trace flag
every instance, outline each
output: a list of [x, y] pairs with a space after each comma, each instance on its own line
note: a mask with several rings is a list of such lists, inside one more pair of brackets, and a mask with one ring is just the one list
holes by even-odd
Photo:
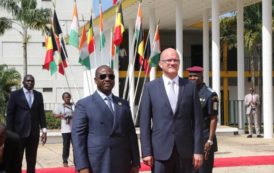
[[139, 32], [138, 45], [137, 50], [139, 57], [139, 67], [142, 67], [143, 63], [144, 55], [144, 45], [145, 47], [144, 43], [145, 45], [144, 40], [144, 35], [142, 29], [140, 29]]
[[144, 58], [143, 64], [144, 70], [146, 75], [148, 75], [150, 71], [149, 60], [148, 62], [151, 52], [150, 43], [149, 34], [148, 37], [145, 49]]
[[102, 5], [100, 1], [100, 16], [99, 25], [100, 39], [100, 48], [101, 52], [102, 50], [105, 46], [105, 37], [103, 31], [103, 18], [102, 9]]
[[88, 36], [87, 41], [89, 54], [92, 54], [94, 52], [95, 48], [95, 42], [93, 29], [92, 18], [92, 14], [91, 16], [89, 25]]
[[46, 69], [50, 71], [51, 75], [53, 75], [57, 70], [57, 66], [54, 59], [54, 51], [58, 50], [57, 49], [57, 47], [54, 39], [54, 35], [52, 29], [52, 27], [48, 36], [46, 36], [45, 42], [46, 52], [45, 59], [43, 67], [43, 69]]
[[135, 39], [139, 39], [140, 38], [139, 34], [140, 36], [140, 32], [142, 25], [142, 15], [141, 2], [139, 2], [139, 6], [138, 8], [136, 20], [135, 27]]
[[111, 30], [111, 59], [110, 66], [113, 70], [114, 68], [114, 61], [116, 53], [116, 50], [115, 45], [113, 41], [113, 37], [112, 32]]
[[114, 31], [114, 36], [113, 41], [117, 48], [118, 47], [119, 47], [122, 42], [123, 38], [123, 34], [125, 30], [124, 27], [123, 17], [122, 8], [122, 4], [121, 1], [117, 7], [116, 16], [115, 28]]
[[160, 57], [160, 52], [161, 54], [160, 47], [160, 39], [158, 25], [157, 25], [154, 37], [152, 51], [149, 62], [151, 68], [152, 67], [157, 67], [158, 65], [158, 64]]
[[117, 0], [112, 0], [114, 6], [117, 2]]
[[84, 26], [82, 32], [79, 46], [80, 52], [79, 63], [86, 67], [86, 68], [90, 70], [91, 69], [90, 64], [89, 52], [88, 50], [87, 41], [86, 30]]
[[68, 66], [67, 65], [66, 59], [68, 56], [65, 45], [65, 42], [62, 36], [62, 32], [57, 15], [55, 11], [54, 9], [54, 14], [52, 24], [53, 24], [54, 32], [54, 37], [51, 38], [54, 38], [56, 45], [58, 51], [55, 51], [55, 56], [57, 57], [58, 67], [59, 67], [58, 70], [60, 74], [64, 75], [64, 68]]
[[79, 32], [79, 27], [78, 16], [77, 9], [76, 0], [74, 3], [74, 7], [73, 14], [72, 23], [70, 29], [69, 40], [69, 44], [77, 48], [79, 48], [79, 36], [78, 38]]

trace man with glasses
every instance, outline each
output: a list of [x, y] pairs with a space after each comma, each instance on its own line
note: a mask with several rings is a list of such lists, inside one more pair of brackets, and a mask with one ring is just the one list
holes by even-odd
[[212, 90], [211, 88], [207, 87], [205, 83], [203, 83], [203, 68], [199, 66], [194, 66], [187, 69], [188, 73], [189, 71], [188, 79], [193, 81], [197, 84], [196, 85], [199, 95], [201, 106], [202, 107], [203, 119], [204, 125], [203, 123], [204, 155], [204, 160], [202, 165], [200, 169], [195, 172], [198, 173], [212, 173], [214, 162], [214, 154], [217, 150], [217, 141], [215, 133], [216, 131], [217, 124], [218, 118], [217, 119], [218, 111], [218, 98], [217, 93]]
[[115, 77], [112, 69], [106, 65], [102, 65], [96, 69], [94, 80], [97, 86], [97, 90], [91, 95], [78, 101], [76, 105], [72, 127], [72, 137], [76, 169], [81, 173], [134, 173], [138, 172], [140, 166], [138, 145], [137, 138], [130, 110], [129, 103], [126, 101], [113, 95], [112, 90], [114, 86], [114, 81]]
[[163, 76], [146, 84], [144, 90], [141, 103], [140, 114], [140, 122], [142, 154], [144, 164], [151, 166], [154, 173], [192, 173], [193, 169], [197, 169], [202, 165], [203, 157], [202, 153], [203, 153], [202, 113], [197, 90], [195, 84], [178, 76], [178, 72], [180, 63], [179, 56], [175, 49], [169, 48], [163, 51], [160, 57], [159, 65], [163, 71]]

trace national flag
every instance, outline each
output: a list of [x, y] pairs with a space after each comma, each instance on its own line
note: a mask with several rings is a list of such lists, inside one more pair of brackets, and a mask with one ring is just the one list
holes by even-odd
[[115, 45], [113, 41], [113, 34], [111, 30], [111, 44], [110, 42], [111, 46], [111, 55], [110, 66], [113, 70], [114, 68], [114, 61], [116, 53], [116, 49]]
[[52, 24], [53, 22], [54, 33], [55, 33], [53, 38], [56, 38], [53, 40], [55, 40], [57, 47], [58, 52], [55, 52], [55, 56], [57, 56], [58, 60], [58, 64], [59, 68], [58, 70], [60, 74], [64, 75], [64, 68], [68, 66], [67, 65], [66, 59], [68, 56], [65, 45], [65, 42], [62, 36], [62, 32], [57, 15], [54, 9], [54, 14]]
[[105, 37], [103, 31], [103, 17], [102, 8], [102, 4], [100, 1], [100, 16], [99, 25], [100, 39], [100, 48], [101, 52], [102, 50], [105, 46]]
[[149, 36], [148, 34], [147, 44], [146, 42], [144, 57], [143, 65], [144, 69], [146, 75], [148, 75], [150, 71], [149, 60], [149, 59], [151, 52], [150, 41]]
[[115, 28], [114, 31], [114, 36], [113, 41], [117, 48], [118, 47], [119, 47], [122, 42], [123, 38], [123, 34], [125, 30], [124, 27], [123, 17], [122, 8], [122, 4], [121, 1], [117, 7], [116, 16]]
[[86, 30], [84, 26], [82, 32], [79, 46], [80, 52], [79, 63], [86, 67], [86, 68], [90, 70], [91, 69], [90, 64], [89, 52], [88, 50], [87, 41]]
[[74, 3], [73, 16], [70, 30], [69, 39], [69, 44], [77, 48], [79, 48], [79, 25], [78, 16], [77, 9], [76, 0]]
[[144, 39], [144, 35], [142, 29], [140, 29], [139, 32], [138, 45], [137, 50], [139, 57], [139, 67], [142, 67], [143, 63], [144, 55], [144, 45], [145, 47]]
[[117, 0], [112, 0], [114, 6], [117, 2]]
[[137, 14], [135, 26], [135, 39], [139, 39], [140, 38], [139, 34], [140, 36], [140, 31], [142, 27], [142, 15], [141, 2], [139, 2], [139, 4]]
[[54, 59], [54, 51], [58, 50], [57, 49], [57, 47], [54, 38], [53, 40], [54, 36], [54, 35], [52, 29], [52, 27], [48, 36], [46, 36], [45, 42], [46, 52], [45, 59], [43, 67], [43, 69], [46, 69], [50, 71], [51, 75], [53, 75], [57, 70], [57, 66]]
[[91, 16], [89, 25], [88, 36], [87, 41], [89, 54], [92, 54], [94, 52], [95, 48], [95, 42], [93, 29], [92, 18], [92, 14]]
[[160, 49], [160, 39], [158, 25], [157, 25], [154, 37], [152, 51], [149, 62], [151, 68], [152, 67], [157, 67], [158, 65], [158, 64], [160, 57], [161, 50]]

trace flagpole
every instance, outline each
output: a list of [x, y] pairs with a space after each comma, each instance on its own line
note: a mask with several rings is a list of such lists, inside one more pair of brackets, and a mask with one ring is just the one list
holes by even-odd
[[[134, 50], [133, 64], [132, 65], [133, 71], [134, 73], [135, 66], [136, 55], [138, 46], [138, 44], [135, 48], [135, 50], [134, 47], [135, 42], [138, 43], [139, 41], [139, 36], [136, 41], [136, 23], [135, 24], [135, 29], [134, 33], [133, 40], [131, 47], [132, 50], [133, 48]], [[129, 76], [129, 72], [130, 68], [129, 70], [130, 64], [131, 63], [129, 60], [127, 71], [126, 79], [124, 87], [123, 96], [124, 100], [125, 98], [125, 97], [128, 85]], [[127, 99], [128, 101], [129, 99], [129, 93]], [[138, 11], [137, 13], [137, 17], [138, 17]], [[139, 6], [141, 2], [142, 1], [140, 1]], [[134, 76], [134, 75], [133, 73], [133, 78]], [[133, 55], [128, 55], [131, 56]], [[137, 20], [137, 18], [135, 19]]]
[[[134, 94], [134, 100], [135, 100], [137, 92], [140, 79], [141, 73], [143, 68], [144, 62], [144, 56], [143, 59], [140, 69], [139, 67], [138, 79], [137, 77], [136, 88]], [[149, 37], [150, 29], [148, 32], [148, 36], [147, 37], [145, 46], [143, 54], [146, 52], [147, 44]], [[146, 78], [146, 73], [145, 76]]]

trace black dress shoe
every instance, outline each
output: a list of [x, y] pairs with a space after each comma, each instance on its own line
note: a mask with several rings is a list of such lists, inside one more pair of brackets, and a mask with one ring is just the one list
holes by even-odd
[[248, 135], [247, 138], [252, 138], [252, 135]]
[[257, 135], [257, 138], [263, 138], [263, 136], [261, 135]]

